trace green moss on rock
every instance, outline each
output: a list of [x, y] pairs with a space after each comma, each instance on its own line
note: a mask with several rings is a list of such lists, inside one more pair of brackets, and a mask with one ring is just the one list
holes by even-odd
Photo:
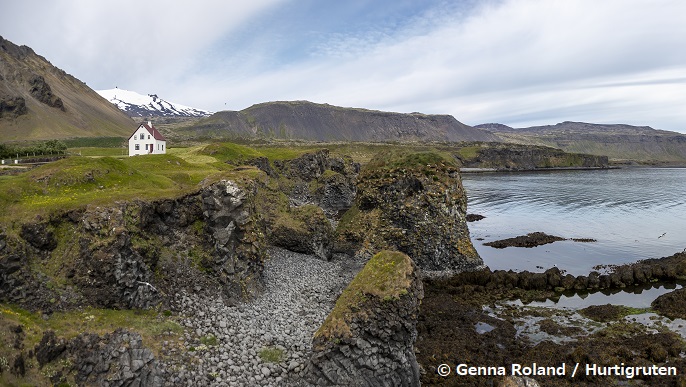
[[334, 308], [318, 331], [315, 333], [315, 337], [324, 337], [333, 340], [338, 337], [350, 337], [351, 333], [349, 324], [354, 317], [360, 317], [366, 313], [363, 307], [364, 303], [374, 298], [387, 302], [401, 297], [407, 294], [412, 282], [413, 265], [411, 259], [401, 252], [384, 250], [374, 255], [343, 292], [338, 299]]

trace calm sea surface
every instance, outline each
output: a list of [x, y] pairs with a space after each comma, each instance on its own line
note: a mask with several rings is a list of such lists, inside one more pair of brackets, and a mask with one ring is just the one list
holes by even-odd
[[[507, 269], [537, 271], [556, 265], [572, 274], [586, 274], [597, 264], [622, 264], [648, 258], [658, 258], [680, 252], [686, 248], [686, 168], [626, 168], [610, 170], [463, 174], [462, 178], [468, 197], [468, 212], [487, 216], [482, 221], [468, 223], [472, 239], [478, 252], [491, 269]], [[502, 250], [482, 245], [487, 242], [539, 231], [567, 238], [595, 238], [597, 242], [587, 243], [563, 241], [532, 248], [509, 247]]]

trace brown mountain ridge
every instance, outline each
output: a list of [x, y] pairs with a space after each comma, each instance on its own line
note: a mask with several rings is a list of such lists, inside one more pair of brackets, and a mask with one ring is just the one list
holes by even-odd
[[135, 126], [133, 120], [95, 92], [84, 83], [55, 66], [26, 46], [19, 46], [0, 36], [0, 138], [2, 142], [59, 139], [77, 137], [103, 137], [128, 136]]
[[209, 138], [258, 138], [295, 139], [317, 141], [368, 141], [379, 142], [402, 141], [500, 141], [498, 137], [485, 130], [473, 128], [460, 122], [450, 115], [430, 115], [418, 113], [397, 113], [355, 108], [349, 108], [303, 101], [277, 101], [257, 104], [240, 111], [221, 111], [180, 130], [179, 134], [190, 137]]

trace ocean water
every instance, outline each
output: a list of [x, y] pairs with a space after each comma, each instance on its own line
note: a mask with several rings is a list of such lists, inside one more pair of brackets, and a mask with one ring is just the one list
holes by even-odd
[[[624, 168], [607, 170], [463, 174], [462, 179], [468, 198], [468, 212], [484, 215], [486, 219], [469, 223], [470, 234], [475, 247], [487, 265], [492, 269], [526, 270], [539, 272], [554, 266], [573, 274], [586, 274], [597, 265], [623, 264], [649, 258], [657, 258], [683, 251], [686, 247], [686, 168]], [[482, 245], [488, 242], [537, 231], [568, 238], [595, 238], [597, 242], [584, 243], [567, 240], [532, 248], [511, 247], [498, 249]]]

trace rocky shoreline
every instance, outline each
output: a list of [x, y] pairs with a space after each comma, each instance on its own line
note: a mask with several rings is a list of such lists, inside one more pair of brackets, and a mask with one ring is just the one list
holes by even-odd
[[[634, 287], [644, 284], [673, 284], [686, 276], [686, 253], [678, 253], [668, 257], [652, 259], [615, 267], [607, 274], [592, 273], [576, 276], [564, 275], [555, 267], [540, 273], [486, 270], [459, 274], [450, 278], [424, 281], [425, 294], [418, 326], [419, 335], [416, 343], [419, 363], [426, 371], [421, 382], [426, 385], [493, 386], [503, 382], [500, 376], [440, 376], [434, 371], [439, 364], [457, 365], [455, 359], [477, 366], [507, 366], [514, 363], [525, 364], [535, 362], [542, 366], [579, 363], [611, 366], [615, 364], [675, 366], [680, 370], [684, 369], [683, 344], [685, 340], [686, 292], [682, 289], [673, 291], [657, 298], [650, 308], [638, 308], [631, 305], [623, 306], [602, 305], [576, 309], [526, 305], [531, 301], [559, 298], [561, 294], [579, 294], [581, 298], [598, 289], [634, 292]], [[573, 379], [569, 377], [539, 376], [534, 379], [546, 386], [571, 386], [621, 385], [623, 378], [584, 374]], [[634, 379], [637, 385], [668, 386], [683, 385], [686, 379], [682, 374], [668, 377], [642, 376]]]

